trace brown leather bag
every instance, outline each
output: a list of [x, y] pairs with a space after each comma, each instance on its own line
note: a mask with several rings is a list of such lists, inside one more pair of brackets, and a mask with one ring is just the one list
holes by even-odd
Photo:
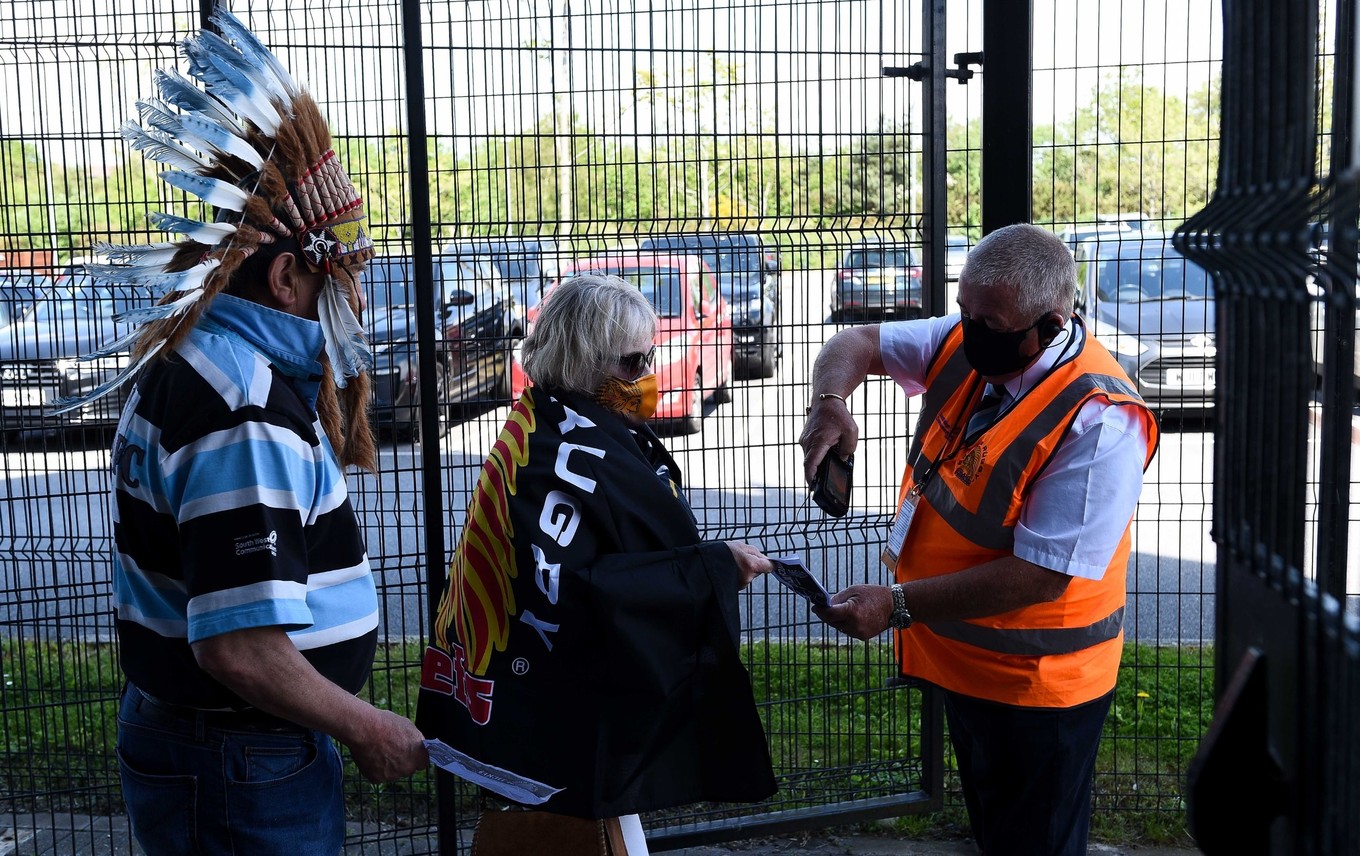
[[473, 835], [471, 856], [627, 856], [618, 817], [596, 820], [525, 809], [500, 809], [488, 806], [481, 811]]

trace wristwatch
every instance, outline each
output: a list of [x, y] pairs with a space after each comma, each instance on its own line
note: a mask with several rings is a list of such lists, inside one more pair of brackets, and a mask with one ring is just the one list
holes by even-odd
[[893, 608], [890, 620], [890, 626], [895, 629], [903, 630], [909, 628], [913, 624], [913, 619], [907, 607], [903, 584], [895, 583], [890, 586], [893, 602]]

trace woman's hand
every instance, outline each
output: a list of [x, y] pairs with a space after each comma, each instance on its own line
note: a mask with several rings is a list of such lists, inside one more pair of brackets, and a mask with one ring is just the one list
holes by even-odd
[[759, 550], [743, 542], [737, 541], [726, 541], [727, 545], [732, 552], [738, 567], [738, 590], [745, 589], [757, 575], [769, 572], [773, 567], [772, 561]]

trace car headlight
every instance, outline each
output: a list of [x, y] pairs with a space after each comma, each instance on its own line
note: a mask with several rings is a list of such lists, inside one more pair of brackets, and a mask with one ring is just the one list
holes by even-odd
[[118, 354], [85, 360], [70, 358], [57, 360], [54, 364], [58, 372], [64, 377], [71, 380], [92, 376], [107, 376], [111, 377], [128, 365], [129, 358], [128, 354]]
[[1148, 351], [1148, 346], [1131, 334], [1116, 331], [1096, 333], [1094, 338], [1113, 353], [1123, 356], [1137, 358]]

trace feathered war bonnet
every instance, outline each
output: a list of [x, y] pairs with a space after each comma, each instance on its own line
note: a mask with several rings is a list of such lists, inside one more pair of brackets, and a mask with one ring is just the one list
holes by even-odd
[[219, 6], [209, 19], [222, 35], [204, 30], [180, 43], [192, 80], [174, 71], [158, 70], [154, 76], [160, 97], [136, 102], [142, 125], [129, 121], [121, 127], [121, 136], [147, 159], [171, 166], [159, 176], [170, 185], [198, 198], [216, 211], [211, 223], [160, 213], [150, 215], [154, 226], [185, 238], [174, 242], [127, 246], [104, 245], [98, 249], [114, 263], [89, 267], [97, 279], [149, 287], [161, 297], [156, 305], [126, 313], [121, 319], [141, 326], [91, 357], [110, 355], [132, 346], [133, 364], [89, 398], [105, 394], [135, 375], [151, 358], [167, 355], [188, 334], [214, 295], [229, 288], [237, 271], [255, 253], [295, 252], [310, 270], [328, 275], [319, 299], [319, 315], [325, 337], [327, 370], [318, 397], [318, 414], [342, 464], [374, 469], [376, 458], [367, 413], [371, 355], [356, 314], [359, 270], [374, 253], [361, 198], [333, 152], [330, 131], [313, 98], [298, 86], [280, 62], [238, 18]]

